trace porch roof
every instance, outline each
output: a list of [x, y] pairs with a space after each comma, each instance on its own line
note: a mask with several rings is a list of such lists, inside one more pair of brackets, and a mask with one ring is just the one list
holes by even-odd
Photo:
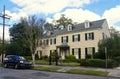
[[57, 46], [55, 47], [61, 48], [68, 47], [70, 46], [66, 43], [63, 43], [63, 44]]

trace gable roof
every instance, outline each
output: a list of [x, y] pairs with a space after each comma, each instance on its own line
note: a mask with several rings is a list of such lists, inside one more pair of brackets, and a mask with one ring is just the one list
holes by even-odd
[[73, 32], [85, 30], [98, 28], [102, 28], [103, 24], [106, 20], [107, 19], [101, 19], [103, 20], [99, 20], [90, 22], [90, 27], [89, 28], [85, 28], [85, 24], [84, 23], [76, 24], [78, 25], [73, 25], [73, 29], [70, 31], [67, 30], [67, 28], [62, 29], [53, 31], [51, 31], [51, 35], [48, 37], [50, 37], [54, 36], [68, 33]]

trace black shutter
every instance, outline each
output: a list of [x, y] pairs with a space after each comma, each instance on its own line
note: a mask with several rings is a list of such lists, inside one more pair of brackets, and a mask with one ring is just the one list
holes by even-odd
[[50, 44], [52, 44], [52, 39], [50, 39]]
[[80, 34], [78, 34], [78, 41], [80, 41]]
[[81, 48], [79, 48], [78, 51], [78, 58], [81, 59]]
[[87, 48], [85, 48], [85, 56], [87, 59]]
[[95, 54], [95, 47], [93, 47], [92, 50], [93, 54]]
[[74, 49], [72, 49], [72, 55], [74, 55]]
[[85, 40], [87, 40], [87, 33], [85, 33]]
[[94, 33], [92, 31], [92, 40], [94, 40]]
[[72, 41], [74, 42], [74, 34], [72, 37]]
[[56, 37], [54, 40], [54, 44], [56, 44]]
[[47, 46], [49, 44], [49, 40], [47, 38], [46, 42]]
[[66, 42], [68, 42], [68, 36], [66, 36]]
[[63, 43], [63, 37], [61, 37], [61, 43]]

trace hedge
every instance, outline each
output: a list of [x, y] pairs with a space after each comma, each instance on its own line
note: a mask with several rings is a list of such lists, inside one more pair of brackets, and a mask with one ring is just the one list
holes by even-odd
[[[106, 60], [98, 59], [82, 59], [84, 60], [80, 60], [80, 65], [83, 66], [96, 67], [105, 68], [106, 66]], [[107, 68], [113, 68], [118, 66], [117, 62], [115, 60], [109, 59], [107, 61]]]

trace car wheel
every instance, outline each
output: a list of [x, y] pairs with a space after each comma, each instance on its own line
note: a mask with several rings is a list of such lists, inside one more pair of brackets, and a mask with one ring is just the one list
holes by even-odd
[[16, 64], [15, 67], [15, 69], [18, 69], [18, 64]]
[[8, 68], [8, 64], [4, 64], [4, 67], [7, 68]]

